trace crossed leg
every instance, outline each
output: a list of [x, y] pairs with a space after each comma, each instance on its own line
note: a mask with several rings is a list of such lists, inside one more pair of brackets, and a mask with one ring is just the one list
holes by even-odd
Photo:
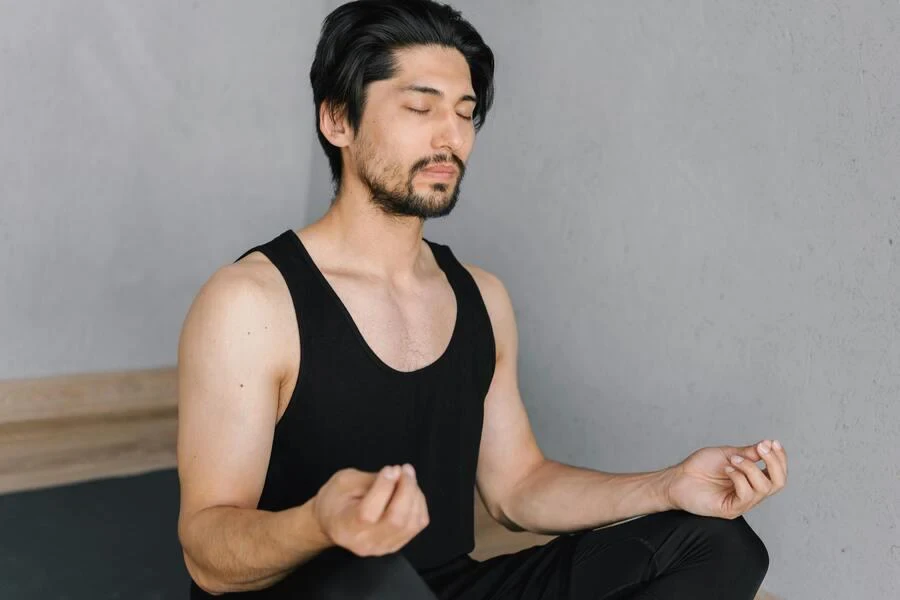
[[465, 558], [446, 568], [423, 572], [423, 576], [441, 600], [548, 600], [552, 599], [585, 600], [616, 600], [620, 599], [651, 600], [687, 599], [696, 600], [752, 600], [768, 569], [769, 559], [765, 546], [743, 517], [733, 520], [697, 516], [683, 511], [669, 511], [649, 515], [610, 527], [563, 535], [545, 544], [480, 562]]

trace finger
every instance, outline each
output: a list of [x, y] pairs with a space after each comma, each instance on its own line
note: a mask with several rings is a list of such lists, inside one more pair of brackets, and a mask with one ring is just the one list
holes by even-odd
[[[784, 480], [782, 483], [782, 487], [786, 483], [788, 474], [787, 455], [783, 446], [775, 440], [773, 443], [771, 453], [777, 460], [781, 467], [781, 471], [784, 476]], [[778, 447], [776, 447], [775, 443], [778, 443]]]
[[754, 500], [755, 494], [743, 471], [739, 470], [733, 466], [727, 466], [724, 471], [733, 482], [738, 506], [731, 507], [739, 513], [743, 512], [745, 508], [749, 507]]
[[772, 481], [772, 487], [770, 494], [776, 492], [785, 486], [786, 475], [783, 463], [776, 450], [773, 445], [768, 445], [760, 448], [760, 451], [763, 456], [763, 460], [766, 464], [766, 468], [763, 472]]
[[418, 491], [414, 470], [409, 464], [404, 464], [402, 468], [402, 474], [398, 484], [398, 489], [386, 510], [385, 518], [389, 520], [390, 525], [395, 528], [405, 528], [409, 522], [413, 512]]
[[424, 515], [424, 508], [422, 504], [422, 499], [423, 497], [420, 489], [417, 489], [414, 495], [412, 505], [410, 509], [409, 518], [407, 524], [408, 530], [419, 530], [419, 525]]
[[345, 489], [352, 495], [361, 499], [367, 493], [380, 474], [362, 471], [354, 469], [347, 469], [342, 475], [341, 486]]
[[424, 495], [420, 490], [417, 504], [419, 508], [417, 526], [419, 531], [423, 530], [428, 525], [430, 520], [426, 500]]
[[762, 460], [763, 456], [760, 451], [760, 447], [765, 444], [769, 440], [762, 440], [752, 445], [741, 447], [737, 447], [730, 449], [733, 451], [728, 455], [736, 453], [749, 460], [756, 462]]
[[366, 494], [360, 502], [358, 511], [360, 519], [368, 523], [375, 523], [380, 520], [393, 495], [399, 479], [399, 466], [387, 466], [382, 469]]
[[410, 538], [408, 527], [411, 519], [418, 490], [414, 475], [405, 469], [411, 469], [411, 466], [404, 465], [404, 470], [398, 482], [396, 491], [389, 504], [379, 525], [382, 530], [379, 533], [379, 537], [384, 540], [385, 544], [392, 548], [406, 543]]
[[733, 466], [744, 473], [748, 481], [756, 493], [765, 496], [770, 492], [773, 483], [765, 476], [755, 462], [744, 459], [740, 455], [736, 455], [731, 457], [731, 462]]
[[769, 479], [768, 472], [768, 463], [767, 459], [771, 459], [770, 455], [773, 447], [773, 441], [767, 439], [761, 441], [754, 445], [742, 447], [732, 448], [730, 454], [739, 454], [744, 458], [752, 461], [755, 463], [762, 461], [766, 463], [766, 468], [761, 468], [761, 470]]
[[420, 489], [416, 495], [409, 525], [409, 530], [411, 538], [416, 536], [420, 532], [428, 525], [428, 518], [427, 507], [424, 495]]
[[784, 447], [776, 439], [773, 443], [773, 453], [779, 458], [782, 465], [784, 474], [786, 479], [788, 472], [788, 460], [786, 451]]

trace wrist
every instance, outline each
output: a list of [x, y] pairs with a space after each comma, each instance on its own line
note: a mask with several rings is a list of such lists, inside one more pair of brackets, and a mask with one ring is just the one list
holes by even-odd
[[662, 511], [676, 510], [680, 509], [673, 499], [671, 493], [673, 485], [681, 469], [680, 465], [674, 465], [659, 472], [660, 477], [659, 482], [660, 490], [659, 497], [662, 508]]
[[309, 521], [309, 525], [308, 529], [310, 533], [313, 542], [324, 549], [334, 546], [334, 542], [326, 532], [318, 515], [317, 496], [314, 496], [302, 507], [307, 508], [307, 514]]

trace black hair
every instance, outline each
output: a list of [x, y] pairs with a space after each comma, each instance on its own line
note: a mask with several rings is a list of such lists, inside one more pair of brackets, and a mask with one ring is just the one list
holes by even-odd
[[338, 7], [325, 18], [310, 73], [315, 109], [316, 129], [319, 140], [328, 158], [335, 190], [339, 190], [342, 173], [342, 159], [340, 150], [328, 141], [319, 128], [319, 114], [322, 103], [327, 101], [332, 111], [344, 111], [353, 131], [358, 131], [366, 101], [366, 88], [369, 83], [392, 78], [396, 73], [397, 65], [394, 51], [418, 45], [436, 45], [457, 49], [467, 60], [477, 101], [473, 116], [476, 131], [480, 129], [493, 102], [494, 54], [473, 26], [461, 16], [460, 12], [447, 5], [430, 0], [355, 0]]

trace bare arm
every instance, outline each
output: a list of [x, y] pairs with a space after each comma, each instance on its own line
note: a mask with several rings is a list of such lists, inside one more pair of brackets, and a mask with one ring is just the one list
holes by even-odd
[[188, 571], [197, 584], [212, 594], [267, 588], [332, 544], [319, 526], [314, 513], [314, 499], [296, 508], [278, 512], [256, 510], [268, 465], [278, 410], [278, 392], [284, 375], [278, 355], [278, 334], [285, 328], [276, 321], [277, 307], [271, 281], [259, 276], [260, 265], [240, 264], [225, 266], [203, 286], [187, 315], [179, 341], [178, 366], [179, 422], [177, 456], [181, 490], [181, 502], [178, 531]]
[[493, 518], [511, 530], [526, 530], [538, 533], [553, 534], [592, 528], [624, 520], [634, 516], [667, 510], [670, 506], [664, 493], [670, 472], [666, 470], [651, 473], [613, 474], [566, 465], [546, 458], [538, 446], [519, 392], [517, 380], [517, 329], [511, 301], [501, 281], [492, 274], [471, 265], [466, 265], [476, 280], [490, 315], [497, 348], [495, 373], [485, 401], [483, 430], [477, 472], [477, 487], [486, 507]]
[[567, 465], [548, 459], [515, 486], [507, 499], [506, 512], [521, 528], [538, 533], [557, 534], [600, 527], [642, 515], [672, 509], [665, 496], [666, 483], [672, 472], [666, 470], [644, 473], [615, 474]]

